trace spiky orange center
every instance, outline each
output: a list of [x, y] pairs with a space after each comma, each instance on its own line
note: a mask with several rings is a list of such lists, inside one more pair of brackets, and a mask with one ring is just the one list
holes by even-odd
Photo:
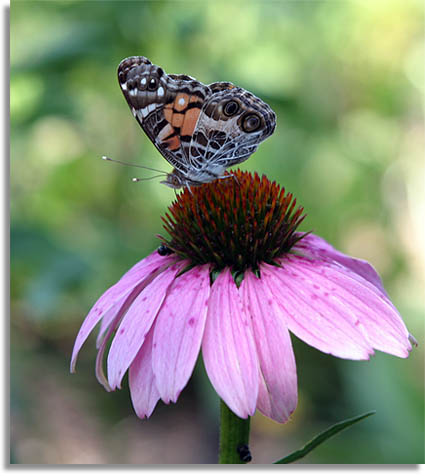
[[229, 265], [235, 273], [250, 268], [257, 271], [260, 262], [273, 263], [274, 259], [289, 251], [294, 244], [300, 239], [300, 235], [293, 233], [304, 218], [302, 207], [296, 207], [296, 199], [274, 182], [270, 182], [265, 175], [261, 176], [238, 170], [232, 172], [229, 178], [222, 179], [190, 189], [186, 189], [177, 196], [163, 219], [165, 229], [170, 235], [169, 239], [159, 236], [163, 244], [183, 258], [189, 259], [193, 264], [213, 263], [217, 270]]

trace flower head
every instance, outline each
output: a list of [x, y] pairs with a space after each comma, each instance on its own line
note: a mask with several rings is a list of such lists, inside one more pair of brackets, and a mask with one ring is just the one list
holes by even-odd
[[246, 269], [258, 270], [260, 263], [273, 263], [274, 259], [288, 252], [302, 236], [294, 233], [297, 227], [303, 219], [302, 208], [296, 208], [296, 201], [291, 194], [280, 188], [276, 183], [272, 183], [264, 176], [260, 179], [259, 175], [244, 174], [238, 171], [234, 173], [235, 180], [229, 179], [216, 182], [212, 185], [197, 188], [191, 193], [187, 191], [178, 196], [163, 219], [166, 231], [170, 234], [171, 239], [161, 238], [164, 244], [182, 258], [187, 258], [193, 265], [209, 264], [214, 268], [220, 270], [227, 266], [235, 272], [242, 272]]
[[[164, 220], [169, 239], [162, 238], [162, 246], [133, 267], [113, 286], [102, 295], [88, 314], [76, 338], [71, 365], [73, 371], [81, 347], [95, 326], [101, 323], [97, 341], [98, 350], [96, 376], [108, 391], [119, 388], [124, 374], [129, 371], [129, 384], [134, 408], [139, 417], [149, 417], [160, 398], [166, 403], [175, 402], [191, 375], [201, 349], [207, 373], [216, 391], [233, 412], [244, 419], [257, 410], [279, 422], [285, 422], [296, 408], [297, 400], [296, 366], [289, 331], [315, 348], [338, 357], [350, 359], [369, 359], [375, 349], [405, 358], [411, 349], [410, 336], [400, 316], [388, 297], [376, 272], [369, 263], [340, 253], [320, 237], [295, 231], [304, 216], [291, 195], [264, 177], [238, 171], [228, 178], [185, 191], [176, 197]], [[107, 361], [107, 378], [103, 371], [103, 356], [111, 338]]]

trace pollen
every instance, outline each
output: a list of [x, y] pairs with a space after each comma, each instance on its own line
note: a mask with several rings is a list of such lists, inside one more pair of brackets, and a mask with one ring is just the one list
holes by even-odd
[[159, 237], [163, 244], [185, 259], [189, 259], [194, 264], [212, 263], [217, 270], [229, 266], [236, 272], [249, 269], [257, 270], [261, 262], [273, 264], [275, 259], [290, 251], [292, 247], [303, 235], [294, 231], [305, 217], [302, 207], [296, 207], [296, 198], [274, 182], [270, 182], [267, 177], [238, 170], [231, 172], [227, 177], [190, 189], [186, 189], [178, 195], [163, 218], [164, 227], [171, 238]]

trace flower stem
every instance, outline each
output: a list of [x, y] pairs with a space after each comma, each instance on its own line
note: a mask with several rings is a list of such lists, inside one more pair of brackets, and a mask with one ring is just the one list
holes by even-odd
[[251, 461], [251, 455], [248, 448], [250, 424], [250, 417], [243, 419], [237, 417], [227, 406], [221, 399], [220, 404], [220, 433], [219, 456], [219, 464], [244, 464]]

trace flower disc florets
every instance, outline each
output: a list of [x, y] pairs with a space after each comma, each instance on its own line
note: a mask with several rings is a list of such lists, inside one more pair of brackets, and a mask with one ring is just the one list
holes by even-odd
[[242, 172], [238, 169], [227, 178], [218, 180], [189, 190], [186, 188], [169, 207], [169, 211], [164, 219], [164, 226], [171, 239], [160, 238], [166, 246], [183, 258], [189, 259], [193, 264], [214, 263], [217, 270], [229, 266], [235, 271], [243, 271], [249, 268], [257, 271], [259, 263], [273, 263], [275, 258], [287, 253], [291, 248], [303, 235], [293, 233], [304, 218], [302, 207], [296, 207], [296, 201], [291, 193], [285, 193], [285, 189], [267, 179], [264, 175], [260, 178], [257, 173]]

